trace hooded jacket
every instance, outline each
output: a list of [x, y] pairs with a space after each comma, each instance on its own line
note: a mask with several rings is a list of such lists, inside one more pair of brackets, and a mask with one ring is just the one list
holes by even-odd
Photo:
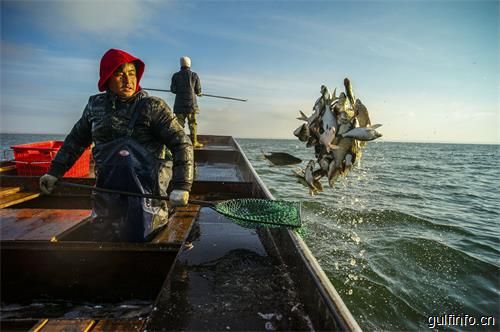
[[130, 62], [136, 64], [137, 78], [136, 92], [142, 89], [139, 84], [141, 79], [144, 72], [145, 66], [144, 62], [130, 54], [121, 50], [115, 49], [109, 49], [103, 56], [100, 63], [100, 78], [98, 82], [98, 88], [100, 92], [107, 91], [107, 81], [116, 70], [123, 64]]
[[[128, 124], [134, 111], [133, 105], [137, 102], [136, 112], [141, 112], [133, 131], [132, 137], [141, 144], [157, 158], [164, 158], [166, 146], [173, 154], [173, 174], [171, 183], [172, 189], [190, 190], [193, 182], [193, 153], [191, 141], [177, 122], [174, 115], [168, 106], [162, 99], [155, 97], [149, 97], [147, 93], [140, 89], [139, 82], [144, 71], [144, 63], [139, 59], [119, 50], [112, 49], [105, 53], [101, 61], [99, 89], [106, 89], [107, 81], [113, 72], [122, 64], [133, 61], [137, 66], [137, 93], [126, 100], [122, 100], [109, 91], [90, 97], [81, 117], [68, 135], [53, 161], [49, 170], [49, 174], [60, 177], [72, 166], [87, 147], [93, 142], [96, 146], [126, 135]], [[163, 182], [160, 175], [158, 181]]]

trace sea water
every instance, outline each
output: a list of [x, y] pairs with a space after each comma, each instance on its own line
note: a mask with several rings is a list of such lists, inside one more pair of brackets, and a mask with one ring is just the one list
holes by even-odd
[[[255, 169], [275, 198], [303, 202], [303, 222], [307, 229], [304, 239], [363, 330], [415, 330], [447, 328], [453, 330], [498, 330], [500, 323], [500, 264], [499, 255], [500, 145], [476, 145], [384, 142], [379, 140], [367, 143], [360, 164], [331, 188], [325, 179], [320, 180], [325, 190], [311, 197], [307, 188], [297, 182], [292, 172], [294, 168], [303, 167], [314, 157], [313, 149], [296, 140], [256, 139], [236, 139]], [[0, 134], [1, 149], [8, 149], [11, 145], [63, 138], [57, 135], [26, 135]], [[263, 152], [286, 152], [303, 159], [302, 164], [282, 167], [271, 166], [263, 156]]]

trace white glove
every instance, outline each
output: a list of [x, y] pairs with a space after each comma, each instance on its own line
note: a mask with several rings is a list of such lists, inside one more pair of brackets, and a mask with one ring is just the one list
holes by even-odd
[[183, 206], [187, 205], [189, 197], [189, 192], [184, 190], [174, 190], [169, 194], [169, 199], [171, 203], [174, 207], [177, 206]]
[[55, 184], [58, 180], [58, 178], [49, 174], [46, 174], [41, 177], [40, 178], [39, 183], [41, 191], [45, 194], [49, 194], [53, 191]]

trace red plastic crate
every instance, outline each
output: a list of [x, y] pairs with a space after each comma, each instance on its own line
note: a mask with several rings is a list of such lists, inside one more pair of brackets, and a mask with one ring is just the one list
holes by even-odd
[[[51, 162], [64, 142], [61, 141], [45, 141], [11, 146], [14, 152], [14, 157], [16, 164], [17, 174], [23, 176], [39, 176], [48, 172]], [[72, 167], [64, 175], [64, 177], [84, 177], [89, 174], [90, 162], [90, 148], [87, 148], [81, 156]]]

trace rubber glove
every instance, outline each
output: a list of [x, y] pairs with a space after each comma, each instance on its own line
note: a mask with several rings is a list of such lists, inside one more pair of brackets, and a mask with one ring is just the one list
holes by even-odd
[[169, 199], [171, 203], [174, 207], [177, 206], [183, 206], [187, 205], [189, 197], [189, 192], [184, 190], [174, 190], [169, 194]]
[[41, 177], [40, 178], [39, 183], [41, 191], [45, 194], [49, 194], [53, 191], [55, 184], [58, 180], [58, 178], [54, 176], [49, 174], [46, 174]]

